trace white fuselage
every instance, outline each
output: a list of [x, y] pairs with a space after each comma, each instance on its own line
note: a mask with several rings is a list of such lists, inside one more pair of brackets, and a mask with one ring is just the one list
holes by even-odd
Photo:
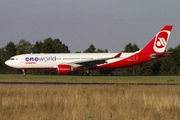
[[[71, 65], [74, 67], [79, 67], [79, 65], [75, 63], [77, 62], [86, 61], [91, 60], [89, 61], [96, 59], [108, 58], [113, 57], [119, 53], [66, 53], [60, 54], [62, 53], [56, 54], [58, 53], [52, 53], [50, 54], [24, 54], [11, 57], [9, 61], [8, 59], [5, 63], [7, 65], [11, 67], [20, 69], [23, 68], [57, 68], [58, 65], [62, 64], [67, 65], [65, 64]], [[109, 59], [107, 60], [105, 64], [112, 63], [121, 60], [130, 56], [136, 53], [122, 53], [120, 57]], [[101, 65], [100, 63], [99, 65]]]

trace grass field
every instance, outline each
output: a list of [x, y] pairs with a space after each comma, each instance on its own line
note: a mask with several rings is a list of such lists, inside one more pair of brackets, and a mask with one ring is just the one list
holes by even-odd
[[[1, 84], [0, 87], [0, 120], [180, 120], [180, 87], [175, 85], [176, 86], [160, 85], [153, 86], [133, 85], [119, 85], [121, 84], [113, 85], [85, 85], [87, 86], [79, 85], [9, 85], [5, 85]], [[17, 75], [0, 75], [0, 82], [67, 82], [100, 83], [179, 83], [180, 77], [178, 76], [110, 76], [44, 76], [33, 76], [29, 75], [25, 76]]]
[[25, 76], [19, 75], [0, 75], [0, 82], [75, 82], [92, 83], [180, 83], [180, 76], [56, 76], [44, 76], [46, 75], [40, 76], [33, 76], [29, 75]]
[[0, 119], [3, 120], [180, 120], [180, 86], [148, 86], [114, 85], [108, 86], [104, 85], [88, 86], [76, 85], [78, 86], [66, 85], [60, 85], [62, 86], [54, 85], [0, 85]]

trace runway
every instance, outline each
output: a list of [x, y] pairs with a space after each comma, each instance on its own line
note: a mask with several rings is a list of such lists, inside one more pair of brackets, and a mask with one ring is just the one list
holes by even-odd
[[73, 82], [75, 83], [67, 82], [0, 82], [0, 84], [10, 84], [14, 85], [18, 84], [22, 84], [26, 85], [24, 84], [39, 85], [180, 85], [180, 83], [77, 83]]

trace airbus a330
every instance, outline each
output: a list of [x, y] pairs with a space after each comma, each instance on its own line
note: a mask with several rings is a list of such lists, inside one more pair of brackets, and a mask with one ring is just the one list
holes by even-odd
[[66, 74], [71, 73], [71, 71], [81, 70], [85, 70], [84, 75], [89, 75], [93, 74], [89, 71], [91, 70], [102, 69], [110, 69], [126, 67], [135, 65], [150, 61], [156, 59], [169, 55], [169, 53], [166, 53], [165, 50], [171, 31], [173, 26], [166, 26], [161, 30], [160, 30], [150, 42], [143, 48], [138, 51], [129, 53], [123, 53], [125, 52], [119, 53], [51, 53], [45, 54], [39, 53], [41, 54], [27, 54], [17, 55], [12, 57], [4, 63], [7, 65], [14, 68], [21, 69], [22, 69], [23, 75], [25, 75], [25, 70], [42, 69], [55, 69], [60, 74]]

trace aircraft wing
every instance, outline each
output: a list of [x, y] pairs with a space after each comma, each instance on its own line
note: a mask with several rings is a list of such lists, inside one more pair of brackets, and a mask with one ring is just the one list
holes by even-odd
[[96, 66], [97, 64], [101, 64], [108, 63], [106, 61], [110, 59], [119, 58], [121, 55], [121, 53], [118, 53], [116, 56], [112, 57], [100, 58], [87, 60], [77, 61], [69, 63], [70, 64], [73, 66], [75, 65], [76, 67], [78, 65], [80, 67], [84, 66], [89, 67]]
[[103, 64], [107, 62], [105, 61], [113, 58], [115, 57], [109, 57], [107, 58], [101, 58], [97, 59], [85, 60], [72, 62], [69, 64], [76, 64], [77, 65], [78, 64], [80, 66], [88, 66], [86, 67], [91, 66], [96, 66], [98, 64]]

